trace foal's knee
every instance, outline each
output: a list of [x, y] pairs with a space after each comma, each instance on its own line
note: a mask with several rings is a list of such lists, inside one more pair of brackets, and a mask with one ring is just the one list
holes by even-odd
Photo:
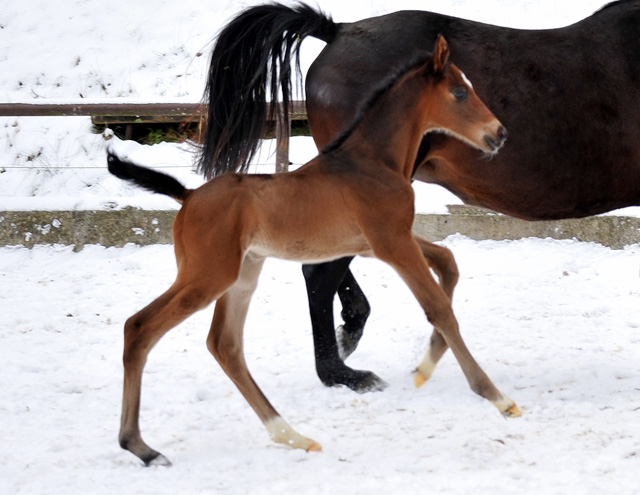
[[459, 279], [459, 272], [458, 267], [453, 254], [451, 250], [445, 248], [443, 252], [443, 278], [449, 280], [451, 284], [456, 285]]
[[457, 331], [458, 325], [457, 320], [453, 312], [452, 306], [450, 304], [440, 303], [426, 309], [425, 313], [429, 322], [437, 329], [445, 334], [451, 331]]
[[443, 258], [444, 268], [449, 275], [457, 279], [459, 275], [458, 267], [454, 256], [452, 251], [447, 248], [443, 248]]
[[137, 314], [127, 319], [124, 326], [124, 340], [123, 363], [125, 368], [129, 368], [139, 362], [142, 344], [139, 338], [141, 333], [142, 323], [140, 316]]
[[453, 254], [449, 249], [442, 247], [438, 247], [438, 249], [429, 253], [430, 254], [425, 253], [425, 257], [427, 258], [430, 268], [432, 268], [438, 277], [442, 288], [450, 299], [452, 298], [454, 289], [459, 279], [459, 271]]

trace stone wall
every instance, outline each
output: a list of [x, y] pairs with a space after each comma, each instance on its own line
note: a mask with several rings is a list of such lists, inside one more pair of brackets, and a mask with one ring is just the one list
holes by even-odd
[[[31, 247], [37, 244], [53, 244], [74, 245], [77, 251], [87, 244], [119, 247], [131, 242], [140, 245], [159, 244], [170, 244], [172, 240], [172, 223], [177, 211], [151, 211], [129, 208], [121, 210], [75, 211], [0, 211], [0, 245], [19, 245]], [[516, 219], [477, 208], [452, 206], [449, 214], [438, 215], [434, 214], [416, 215], [414, 226], [415, 232], [430, 241], [441, 240], [452, 234], [459, 233], [476, 240], [493, 239], [497, 240], [533, 237], [561, 239], [572, 239], [598, 243], [617, 249], [626, 245], [640, 243], [640, 219], [635, 217], [601, 216], [577, 220], [570, 220], [531, 222]]]

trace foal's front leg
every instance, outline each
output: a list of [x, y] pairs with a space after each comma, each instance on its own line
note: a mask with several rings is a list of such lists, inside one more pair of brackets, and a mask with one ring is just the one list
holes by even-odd
[[[437, 273], [440, 283], [440, 285], [450, 301], [452, 301], [454, 289], [459, 279], [459, 273], [455, 259], [451, 251], [444, 247], [429, 242], [419, 237], [414, 235], [414, 238], [420, 247], [424, 257], [428, 260], [430, 267]], [[430, 341], [429, 348], [422, 363], [418, 366], [414, 375], [414, 380], [417, 387], [421, 387], [431, 376], [437, 364], [448, 348], [446, 341], [438, 329], [434, 328]]]
[[442, 336], [447, 344], [452, 350], [463, 371], [472, 390], [494, 404], [503, 415], [510, 417], [520, 416], [521, 412], [513, 401], [497, 389], [472, 356], [465, 344], [459, 332], [459, 328], [451, 306], [451, 300], [433, 278], [422, 254], [418, 242], [409, 232], [406, 236], [396, 236], [372, 244], [376, 256], [390, 264], [399, 274], [407, 284], [420, 303], [428, 319]]

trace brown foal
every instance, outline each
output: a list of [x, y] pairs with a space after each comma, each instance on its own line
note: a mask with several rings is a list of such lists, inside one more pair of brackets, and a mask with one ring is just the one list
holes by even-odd
[[[148, 464], [170, 464], [167, 459], [144, 442], [138, 426], [142, 372], [149, 352], [165, 333], [195, 312], [216, 301], [212, 325], [206, 342], [209, 350], [263, 422], [273, 441], [306, 450], [321, 450], [320, 444], [295, 432], [278, 413], [258, 387], [247, 368], [243, 352], [243, 326], [264, 260], [269, 256], [308, 263], [321, 262], [349, 255], [373, 256], [391, 265], [408, 285], [438, 333], [451, 348], [473, 391], [492, 402], [506, 416], [520, 416], [519, 410], [513, 401], [499, 391], [475, 361], [462, 339], [450, 302], [458, 275], [451, 251], [416, 237], [411, 231], [414, 217], [414, 195], [410, 184], [419, 144], [425, 132], [440, 131], [453, 135], [488, 155], [496, 153], [506, 138], [506, 129], [481, 102], [460, 70], [448, 62], [448, 43], [439, 36], [431, 56], [424, 55], [380, 88], [346, 131], [319, 156], [292, 173], [272, 175], [222, 175], [191, 191], [170, 176], [135, 165], [108, 152], [109, 170], [117, 176], [158, 193], [167, 194], [183, 204], [174, 222], [174, 241], [178, 270], [177, 277], [170, 289], [125, 322], [124, 363], [125, 369], [120, 444]], [[417, 371], [417, 385], [428, 379], [443, 351], [441, 347], [429, 350]], [[430, 264], [441, 280], [438, 286], [430, 272]]]

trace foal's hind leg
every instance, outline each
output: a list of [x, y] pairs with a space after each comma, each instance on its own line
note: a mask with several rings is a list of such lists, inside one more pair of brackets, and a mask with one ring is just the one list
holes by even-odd
[[299, 434], [282, 418], [256, 384], [247, 367], [243, 350], [243, 329], [251, 298], [255, 290], [264, 259], [247, 256], [243, 263], [240, 277], [234, 285], [217, 301], [211, 328], [207, 341], [207, 346], [224, 371], [231, 379], [262, 421], [274, 442], [309, 451], [320, 451], [321, 447], [318, 443]]
[[[453, 292], [459, 278], [459, 273], [455, 259], [451, 251], [444, 247], [433, 244], [417, 236], [414, 236], [430, 266], [437, 274], [442, 288], [445, 293], [451, 302], [453, 296]], [[447, 344], [441, 333], [435, 327], [430, 340], [430, 345], [423, 361], [417, 368], [414, 378], [417, 387], [422, 386], [431, 376], [437, 364], [448, 348]]]
[[137, 456], [146, 464], [169, 465], [170, 463], [163, 455], [149, 447], [143, 440], [140, 433], [139, 422], [140, 398], [142, 376], [148, 353], [164, 334], [190, 315], [212, 302], [216, 295], [193, 284], [184, 284], [177, 281], [171, 288], [138, 313], [129, 318], [125, 324], [123, 361], [124, 367], [124, 380], [121, 425], [119, 437], [120, 445]]
[[430, 321], [443, 337], [447, 344], [451, 348], [463, 371], [472, 390], [493, 403], [503, 415], [513, 417], [522, 415], [514, 402], [498, 390], [474, 359], [466, 346], [459, 332], [458, 324], [453, 312], [450, 299], [432, 277], [421, 251], [417, 241], [411, 235], [407, 235], [402, 238], [397, 237], [377, 245], [372, 245], [377, 256], [394, 267], [415, 295]]
[[453, 254], [448, 248], [434, 244], [414, 235], [414, 239], [418, 244], [422, 252], [424, 257], [428, 262], [430, 266], [437, 274], [442, 288], [446, 295], [452, 300], [454, 290], [459, 278], [459, 272]]

